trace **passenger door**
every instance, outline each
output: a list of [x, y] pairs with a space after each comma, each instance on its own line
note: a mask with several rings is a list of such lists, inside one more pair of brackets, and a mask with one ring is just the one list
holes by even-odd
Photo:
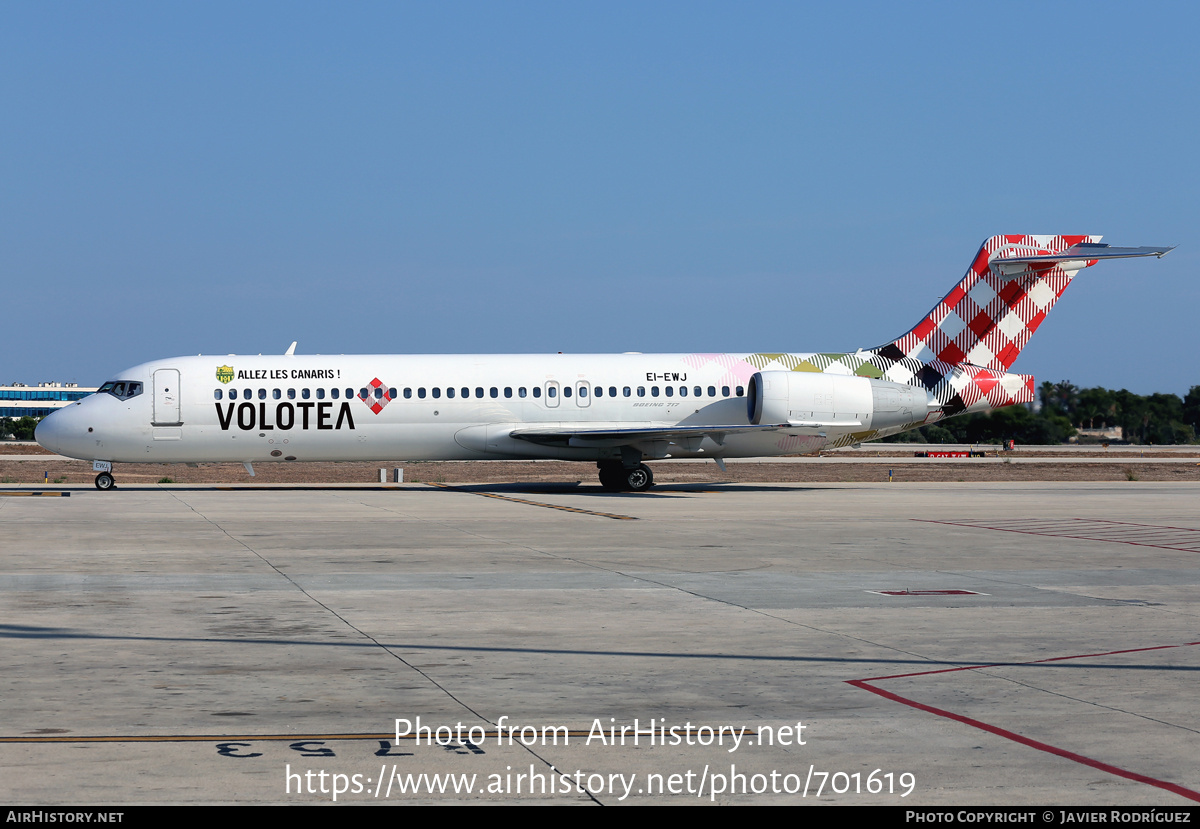
[[159, 369], [153, 373], [153, 426], [177, 426], [182, 425], [181, 417], [179, 384], [180, 376], [179, 370], [173, 369]]

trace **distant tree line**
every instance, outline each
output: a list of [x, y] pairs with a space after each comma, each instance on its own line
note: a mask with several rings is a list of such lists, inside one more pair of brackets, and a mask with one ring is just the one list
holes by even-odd
[[40, 418], [26, 416], [19, 418], [0, 418], [0, 439], [34, 440], [34, 431]]
[[1173, 394], [1138, 395], [1125, 390], [1115, 391], [1099, 387], [1082, 389], [1067, 381], [1056, 383], [1045, 382], [1039, 388], [1040, 410], [1036, 412], [1025, 406], [1013, 406], [982, 414], [963, 415], [885, 439], [891, 442], [964, 443], [1001, 443], [1012, 438], [1019, 444], [1062, 444], [1082, 429], [1107, 429], [1122, 427], [1125, 442], [1140, 444], [1178, 444], [1195, 443], [1200, 432], [1200, 386], [1193, 386], [1183, 398]]

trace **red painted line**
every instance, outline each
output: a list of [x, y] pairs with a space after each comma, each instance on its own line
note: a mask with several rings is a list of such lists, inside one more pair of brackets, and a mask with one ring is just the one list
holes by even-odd
[[1137, 773], [1064, 749], [1019, 734], [1010, 730], [911, 699], [875, 686], [870, 683], [891, 679], [915, 677], [992, 667], [1015, 665], [1032, 665], [1069, 660], [1196, 646], [1200, 641], [1179, 644], [1147, 647], [1069, 656], [1054, 657], [1021, 663], [996, 663], [988, 665], [976, 665], [846, 681], [850, 685], [913, 708], [961, 723], [1032, 748], [1117, 776], [1163, 789], [1195, 802], [1200, 802], [1200, 792], [1169, 782]]
[[933, 596], [984, 595], [976, 591], [960, 589], [918, 589], [916, 590], [888, 590], [872, 591], [882, 595], [895, 596], [914, 596], [918, 597]]
[[1117, 776], [1163, 789], [1200, 803], [1200, 793], [1175, 784], [1130, 771], [1020, 735], [1014, 732], [942, 709], [926, 705], [870, 685], [867, 680], [851, 680], [847, 683], [899, 703], [962, 723], [1041, 751], [1055, 755]]
[[858, 681], [869, 682], [900, 678], [906, 678], [986, 668], [1011, 666], [1034, 665], [1069, 660], [1089, 658], [1170, 649], [1200, 645], [1200, 641], [1177, 644], [1146, 647], [1048, 658], [1024, 662], [996, 663], [963, 666], [902, 674], [866, 678]]
[[[1123, 522], [1104, 519], [1108, 523], [1129, 526], [1154, 527], [1164, 525], [1148, 525], [1132, 522]], [[1166, 529], [1181, 530], [1189, 532], [1200, 532], [1200, 529], [1170, 526], [1165, 526]], [[1083, 519], [1073, 519], [1076, 520], [1085, 520]]]
[[[928, 519], [909, 519], [915, 521], [961, 527], [1036, 535], [1044, 537], [1062, 538], [1124, 544], [1190, 552], [1200, 552], [1196, 545], [1200, 544], [1200, 540], [1194, 541], [1190, 539], [1173, 544], [1156, 544], [1143, 541], [1130, 540], [1128, 534], [1120, 538], [1106, 537], [1099, 528], [1093, 534], [1083, 535], [1073, 534], [1065, 529], [1061, 532], [1052, 532], [1041, 529], [1022, 529], [978, 523], [969, 523]], [[1129, 525], [1149, 527], [1153, 525]], [[1162, 528], [1181, 530], [1185, 528]], [[1189, 532], [1200, 532], [1196, 529]]]

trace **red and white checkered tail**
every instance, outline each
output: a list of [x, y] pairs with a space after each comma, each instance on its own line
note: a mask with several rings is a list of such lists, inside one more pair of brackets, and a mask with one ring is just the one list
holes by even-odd
[[966, 363], [1001, 372], [1006, 372], [1073, 278], [1082, 269], [1116, 252], [1142, 249], [1117, 249], [1099, 244], [1100, 236], [1053, 236], [1005, 235], [991, 237], [983, 244], [963, 279], [912, 330], [876, 351], [893, 359], [910, 358], [924, 364], [938, 362], [954, 365]]

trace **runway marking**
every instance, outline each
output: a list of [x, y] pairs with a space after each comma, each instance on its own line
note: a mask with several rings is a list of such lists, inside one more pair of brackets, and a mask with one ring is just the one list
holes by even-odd
[[1131, 771], [1021, 735], [1010, 730], [905, 697], [869, 684], [891, 679], [910, 678], [1015, 665], [1033, 665], [1071, 660], [1197, 646], [1200, 642], [1190, 642], [1174, 645], [1167, 645], [1049, 658], [1020, 663], [998, 663], [937, 669], [926, 671], [845, 681], [851, 685], [913, 708], [940, 716], [987, 732], [1035, 749], [1061, 757], [1117, 776], [1163, 789], [1195, 802], [1200, 802], [1200, 792], [1169, 782]]
[[428, 482], [429, 486], [491, 498], [564, 511], [620, 520], [639, 520], [637, 517], [619, 514], [596, 511], [524, 499], [492, 493], [475, 491], [447, 484]]
[[866, 590], [865, 592], [881, 595], [905, 597], [913, 596], [917, 597], [936, 596], [961, 596], [965, 595], [976, 596], [987, 596], [987, 594], [976, 591], [963, 589], [893, 589], [891, 590]]
[[1139, 524], [1098, 519], [1084, 519], [1076, 518], [1061, 520], [1016, 519], [1009, 521], [946, 521], [927, 519], [910, 519], [915, 521], [973, 528], [1082, 540], [1101, 541], [1192, 552], [1200, 552], [1200, 529]]
[[254, 735], [243, 734], [231, 735], [105, 735], [83, 736], [78, 735], [28, 736], [0, 736], [0, 744], [21, 743], [156, 743], [181, 742], [274, 741], [337, 740], [361, 740], [394, 739], [395, 733], [376, 734], [362, 733], [341, 734], [280, 735], [276, 734]]
[[[278, 484], [226, 486], [214, 485], [209, 488], [220, 491], [298, 491], [305, 492], [309, 491], [320, 492], [332, 491], [336, 492], [385, 491], [400, 491], [403, 485], [399, 484], [385, 485], [376, 484], [355, 486], [330, 486], [318, 484], [292, 484], [280, 483]], [[206, 484], [185, 484], [183, 488], [208, 488]]]
[[66, 497], [70, 497], [71, 493], [68, 491], [0, 491], [0, 496], [8, 496], [12, 497], [23, 496], [44, 496], [53, 497], [57, 496]]
[[[262, 741], [289, 742], [320, 741], [373, 741], [386, 740], [396, 743], [396, 733], [382, 733], [278, 734], [175, 735], [100, 735], [86, 736], [50, 735], [0, 736], [0, 744], [31, 743], [37, 744], [60, 743], [140, 743]], [[511, 740], [507, 745], [521, 746], [519, 732], [508, 733], [498, 729], [484, 730], [483, 735], [485, 742], [490, 740], [501, 746], [500, 740], [507, 738]], [[586, 738], [594, 733], [589, 729], [574, 729], [566, 732], [568, 738]], [[740, 726], [741, 737], [755, 733], [749, 726]], [[419, 739], [416, 734], [400, 735], [400, 740], [413, 741]], [[434, 739], [434, 745], [443, 745]], [[457, 740], [447, 744], [458, 744]]]

